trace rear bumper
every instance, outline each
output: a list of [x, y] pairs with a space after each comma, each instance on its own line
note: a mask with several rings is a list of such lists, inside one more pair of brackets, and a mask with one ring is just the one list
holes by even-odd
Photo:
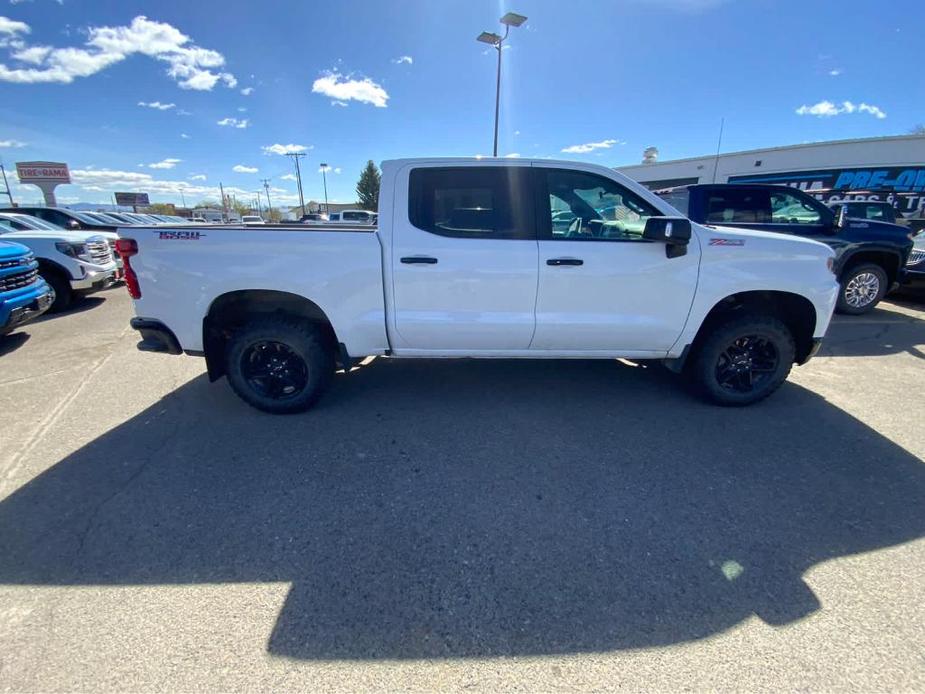
[[136, 346], [141, 351], [158, 352], [178, 355], [184, 353], [176, 336], [170, 329], [158, 320], [135, 317], [130, 320], [131, 329], [138, 330], [142, 339]]

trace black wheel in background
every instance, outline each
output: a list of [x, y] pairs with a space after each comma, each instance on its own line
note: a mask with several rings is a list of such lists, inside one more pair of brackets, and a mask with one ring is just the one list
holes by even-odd
[[65, 311], [72, 305], [74, 298], [74, 294], [69, 282], [60, 272], [52, 270], [43, 270], [39, 273], [54, 291], [54, 299], [48, 311], [54, 313]]

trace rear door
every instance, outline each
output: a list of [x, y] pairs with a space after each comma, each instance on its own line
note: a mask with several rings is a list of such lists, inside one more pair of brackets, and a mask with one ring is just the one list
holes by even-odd
[[753, 229], [811, 237], [830, 236], [832, 213], [819, 202], [785, 189], [765, 188], [718, 188], [708, 189], [705, 194], [704, 207], [706, 218], [704, 223], [739, 228]]
[[[665, 245], [641, 238], [648, 217], [663, 215], [656, 207], [613, 179], [593, 173], [536, 164], [537, 225], [539, 240], [539, 278], [536, 311], [537, 326], [531, 349], [553, 351], [595, 351], [625, 353], [664, 353], [674, 344], [684, 328], [698, 280], [700, 250], [696, 239], [692, 239], [685, 256], [667, 258]], [[569, 217], [573, 219], [564, 230], [558, 220]]]
[[533, 337], [538, 255], [528, 166], [480, 165], [476, 166], [410, 167], [398, 173], [395, 200], [408, 200], [408, 206], [394, 208], [391, 259], [394, 310], [392, 317], [396, 350], [467, 351], [527, 350]]

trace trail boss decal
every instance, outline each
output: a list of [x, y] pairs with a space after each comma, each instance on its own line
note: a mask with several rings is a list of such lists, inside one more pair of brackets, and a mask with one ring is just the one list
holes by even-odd
[[206, 235], [198, 231], [189, 231], [176, 230], [172, 231], [159, 231], [159, 240], [199, 240]]
[[745, 246], [745, 240], [741, 239], [712, 238], [711, 238], [709, 241], [709, 246]]

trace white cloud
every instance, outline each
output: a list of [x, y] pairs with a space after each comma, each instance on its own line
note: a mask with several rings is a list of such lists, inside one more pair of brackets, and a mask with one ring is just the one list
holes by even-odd
[[347, 102], [346, 102], [339, 100], [334, 100], [330, 102], [332, 106], [344, 107], [348, 106]]
[[830, 70], [828, 74], [834, 77], [839, 76], [842, 74], [842, 70], [838, 68], [837, 68]]
[[340, 167], [323, 166], [318, 168], [318, 172], [320, 173], [324, 171], [330, 173], [339, 174], [342, 172], [342, 168]]
[[0, 34], [14, 35], [15, 34], [23, 33], [27, 34], [31, 32], [29, 25], [23, 22], [13, 20], [6, 17], [0, 16]]
[[9, 139], [11, 140], [0, 140], [0, 148], [21, 148], [27, 146], [27, 143], [17, 140]]
[[598, 149], [608, 149], [617, 144], [625, 144], [617, 139], [606, 139], [602, 141], [586, 143], [582, 144], [569, 146], [560, 150], [564, 153], [579, 154], [591, 152]]
[[158, 101], [146, 102], [141, 101], [136, 105], [142, 107], [164, 111], [165, 110], [169, 110], [175, 108], [175, 103], [162, 103]]
[[34, 67], [10, 67], [0, 62], [0, 81], [19, 83], [71, 83], [76, 78], [91, 76], [136, 54], [143, 55], [168, 64], [166, 72], [182, 89], [211, 90], [219, 81], [232, 89], [238, 82], [233, 74], [218, 70], [225, 65], [225, 57], [219, 52], [197, 46], [190, 42], [190, 38], [169, 24], [150, 20], [143, 16], [136, 16], [128, 26], [104, 26], [87, 28], [87, 39], [82, 47], [27, 46], [18, 35], [30, 33], [29, 25], [0, 16], [0, 33], [8, 37], [0, 46], [13, 48], [12, 58]]
[[413, 64], [413, 58], [408, 55], [403, 55], [398, 57], [391, 60], [392, 63], [397, 64]]
[[175, 167], [175, 166], [183, 160], [175, 158], [168, 158], [159, 162], [148, 164], [148, 168], [155, 169], [171, 169]]
[[222, 126], [235, 127], [233, 128], [243, 129], [249, 127], [250, 123], [248, 119], [239, 119], [231, 117], [227, 117], [217, 121], [217, 125]]
[[285, 155], [291, 153], [300, 153], [312, 148], [313, 147], [297, 144], [274, 144], [270, 146], [263, 146], [262, 151], [266, 154], [272, 154]]
[[188, 116], [193, 115], [191, 114], [193, 113], [183, 109], [179, 109], [176, 111], [176, 115], [181, 116]]
[[200, 180], [202, 181], [207, 180], [207, 176], [204, 174], [196, 174], [189, 176], [189, 180]]
[[248, 109], [245, 107], [238, 107], [237, 110], [238, 112], [243, 113], [247, 112]]
[[312, 87], [312, 92], [322, 94], [331, 98], [340, 105], [345, 105], [348, 101], [353, 100], [363, 103], [367, 103], [379, 108], [387, 107], [388, 94], [384, 88], [369, 78], [364, 78], [360, 80], [344, 76], [338, 72], [332, 71], [315, 80]]
[[520, 153], [511, 153], [504, 155], [504, 158], [519, 158], [521, 157]]
[[240, 164], [233, 166], [232, 170], [237, 173], [255, 173], [259, 170], [255, 167], [250, 167]]
[[240, 90], [240, 93], [245, 96], [249, 96], [253, 93], [254, 89], [253, 87], [247, 87]]
[[811, 106], [803, 105], [796, 109], [795, 113], [799, 115], [809, 115], [821, 118], [832, 117], [843, 114], [866, 113], [874, 116], [878, 119], [884, 119], [888, 116], [884, 111], [877, 106], [864, 103], [856, 104], [850, 101], [844, 101], [839, 105], [827, 100], [823, 100]]
[[181, 139], [191, 139], [191, 136], [185, 133], [181, 133], [180, 136]]
[[282, 176], [279, 178], [282, 180], [292, 181], [296, 181], [297, 177], [293, 174], [286, 174]]

